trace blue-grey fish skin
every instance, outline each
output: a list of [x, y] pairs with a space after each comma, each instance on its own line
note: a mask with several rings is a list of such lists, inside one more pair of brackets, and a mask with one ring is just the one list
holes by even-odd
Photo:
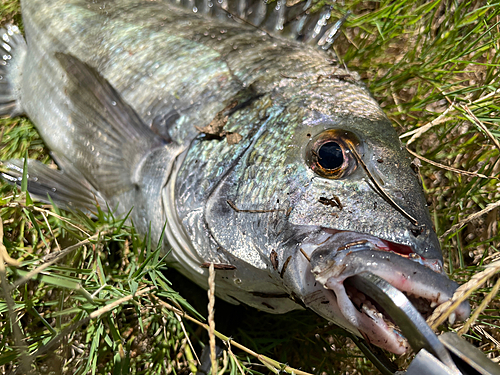
[[[217, 272], [216, 294], [229, 302], [247, 304], [275, 314], [306, 306], [359, 335], [359, 326], [345, 317], [319, 280], [327, 279], [334, 260], [319, 265], [314, 274], [307, 260], [321, 244], [342, 233], [362, 234], [363, 241], [374, 243], [374, 252], [387, 244], [398, 244], [412, 249], [414, 257], [439, 271], [443, 260], [417, 175], [390, 122], [357, 75], [338, 66], [327, 52], [224, 17], [210, 17], [163, 2], [136, 0], [110, 1], [58, 0], [22, 0], [22, 10], [28, 48], [24, 60], [19, 102], [22, 111], [32, 119], [47, 145], [66, 167], [78, 170], [96, 190], [100, 198], [124, 214], [133, 207], [131, 219], [144, 234], [151, 224], [153, 238], [158, 240], [166, 222], [164, 250], [173, 249], [168, 261], [196, 283], [207, 286], [207, 270], [200, 265], [210, 262], [231, 267]], [[105, 146], [119, 147], [109, 134], [97, 134], [92, 126], [85, 128], [85, 106], [67, 94], [72, 84], [55, 53], [72, 55], [100, 73], [147, 126], [167, 118], [162, 134], [163, 143], [146, 131], [129, 135], [134, 139], [126, 166], [111, 158]], [[341, 179], [327, 179], [315, 172], [307, 155], [318, 136], [331, 129], [340, 129], [340, 138], [352, 133], [355, 147], [373, 179], [401, 209], [395, 209], [376, 189], [365, 169], [356, 161], [352, 150], [346, 149], [344, 157], [358, 167]], [[228, 136], [215, 137], [199, 132], [219, 116], [226, 132], [242, 136], [237, 144], [228, 143]], [[398, 353], [406, 349], [397, 337], [389, 344], [370, 338], [373, 343]], [[398, 269], [433, 271], [413, 261], [404, 260]], [[453, 292], [453, 285], [440, 290], [441, 285], [428, 285], [445, 296]], [[116, 179], [104, 173], [117, 162]], [[351, 242], [338, 243], [335, 251], [342, 253]]]

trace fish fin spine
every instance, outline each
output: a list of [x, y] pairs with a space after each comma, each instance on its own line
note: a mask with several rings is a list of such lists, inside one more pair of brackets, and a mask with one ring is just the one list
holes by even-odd
[[23, 114], [20, 98], [21, 98], [21, 93], [22, 67], [27, 50], [27, 45], [17, 26], [11, 24], [6, 26], [6, 28], [0, 28], [0, 36], [2, 40], [0, 42], [0, 116], [6, 116], [14, 117]]
[[[63, 170], [56, 170], [36, 160], [28, 159], [27, 164], [27, 189], [32, 197], [42, 202], [49, 204], [53, 202], [59, 207], [68, 210], [78, 209], [88, 211], [95, 211], [95, 206], [100, 206], [102, 211], [107, 211], [107, 205], [101, 194], [76, 170], [69, 165], [67, 162], [63, 163]], [[24, 161], [20, 159], [11, 159], [0, 163], [4, 166], [4, 171], [0, 172], [0, 178], [13, 185], [21, 186], [23, 177]], [[61, 160], [60, 157], [55, 160]]]
[[277, 34], [328, 50], [339, 34], [339, 30], [349, 14], [336, 21], [331, 19], [332, 5], [326, 4], [319, 10], [311, 11], [317, 4], [311, 0], [279, 0], [275, 1], [253, 0], [168, 0], [173, 4], [198, 13], [217, 18], [227, 20], [228, 16], [244, 22], [271, 34]]

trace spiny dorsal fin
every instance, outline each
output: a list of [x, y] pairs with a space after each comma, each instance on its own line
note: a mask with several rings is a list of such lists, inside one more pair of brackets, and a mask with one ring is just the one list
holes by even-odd
[[272, 34], [278, 34], [308, 43], [317, 45], [326, 50], [331, 46], [335, 39], [341, 26], [347, 15], [335, 22], [330, 22], [332, 6], [326, 5], [317, 11], [311, 12], [313, 5], [313, 0], [302, 1], [284, 0], [271, 1], [261, 0], [170, 0], [171, 3], [181, 6], [194, 12], [213, 17], [227, 19], [229, 16], [243, 21]]

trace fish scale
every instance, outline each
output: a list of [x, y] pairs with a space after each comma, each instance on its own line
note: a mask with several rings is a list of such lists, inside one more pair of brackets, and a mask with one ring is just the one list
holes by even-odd
[[[328, 24], [330, 7], [308, 15], [309, 3], [289, 7], [282, 1], [270, 5], [256, 1], [222, 1], [222, 5], [203, 1], [148, 1], [22, 0], [27, 46], [23, 44], [12, 25], [1, 33], [13, 37], [0, 71], [8, 83], [0, 87], [0, 115], [17, 115], [22, 112], [32, 119], [61, 170], [55, 171], [35, 161], [28, 161], [28, 190], [43, 201], [49, 197], [63, 208], [93, 209], [93, 201], [116, 216], [128, 214], [139, 233], [151, 235], [152, 241], [160, 242], [168, 264], [207, 289], [208, 270], [202, 265], [211, 262], [221, 265], [216, 274], [216, 295], [230, 303], [243, 303], [273, 314], [306, 308], [381, 347], [401, 354], [409, 345], [391, 326], [356, 309], [345, 292], [343, 274], [370, 271], [402, 290], [411, 286], [413, 294], [443, 303], [457, 287], [442, 272], [442, 256], [417, 175], [411, 167], [411, 160], [387, 117], [356, 74], [338, 66], [329, 47], [338, 23]], [[1, 177], [19, 185], [22, 180], [23, 160], [9, 160]], [[455, 313], [462, 320], [470, 311], [466, 302]], [[229, 132], [240, 136], [236, 142], [228, 142]], [[341, 156], [328, 156], [329, 150], [341, 150]], [[211, 126], [223, 123], [223, 130], [212, 131]], [[326, 165], [319, 155], [326, 155]]]

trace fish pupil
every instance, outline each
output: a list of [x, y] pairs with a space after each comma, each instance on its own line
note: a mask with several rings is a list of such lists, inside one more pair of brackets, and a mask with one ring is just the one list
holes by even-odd
[[331, 170], [339, 168], [343, 165], [344, 159], [342, 149], [337, 142], [327, 142], [320, 147], [318, 151], [319, 160], [318, 161], [319, 165], [325, 169], [329, 169]]

